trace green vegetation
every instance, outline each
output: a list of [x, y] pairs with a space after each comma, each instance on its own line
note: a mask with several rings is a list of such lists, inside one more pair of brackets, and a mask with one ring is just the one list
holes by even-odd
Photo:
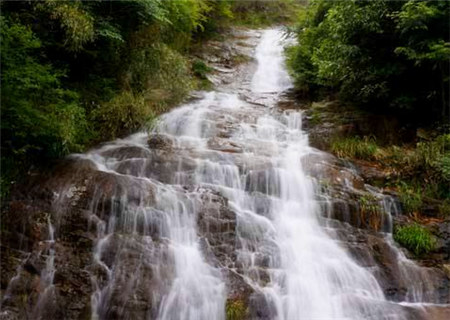
[[300, 16], [296, 32], [298, 36], [298, 45], [288, 51], [289, 65], [299, 90], [305, 94], [316, 94], [320, 92], [338, 92], [340, 98], [358, 106], [382, 112], [396, 113], [423, 123], [436, 120], [450, 121], [449, 90], [450, 35], [448, 31], [450, 27], [450, 2], [442, 0], [438, 1], [413, 0], [407, 1], [366, 1], [346, 0], [338, 1], [312, 0]]
[[331, 141], [331, 151], [339, 157], [349, 159], [360, 159], [373, 161], [377, 166], [391, 172], [391, 180], [387, 181], [388, 185], [396, 189], [403, 207], [403, 212], [414, 217], [420, 213], [426, 199], [436, 199], [444, 202], [439, 207], [440, 216], [447, 217], [448, 207], [447, 203], [450, 198], [450, 182], [448, 162], [450, 155], [450, 134], [444, 134], [418, 142], [414, 148], [408, 145], [402, 146], [392, 146], [382, 147], [377, 145], [373, 139], [366, 137], [350, 137], [338, 138]]
[[380, 211], [380, 207], [379, 207], [377, 198], [375, 196], [368, 194], [361, 196], [359, 199], [360, 206], [362, 211], [369, 214], [375, 214], [379, 212]]
[[334, 139], [331, 143], [331, 149], [338, 157], [345, 158], [370, 159], [373, 159], [378, 151], [378, 147], [373, 138], [366, 137], [361, 138], [357, 136], [353, 137], [340, 138]]
[[[191, 48], [200, 47], [202, 41], [215, 36], [227, 25], [259, 16], [264, 12], [267, 22], [276, 20], [280, 22], [285, 11], [293, 1], [285, 0], [261, 6], [255, 1], [174, 0], [58, 1], [9, 1], [1, 3], [0, 31], [1, 43], [1, 139], [1, 192], [2, 198], [8, 195], [10, 185], [31, 168], [44, 165], [71, 152], [79, 152], [96, 143], [121, 136], [148, 125], [157, 115], [183, 100], [189, 91], [197, 87], [205, 88], [211, 85], [204, 79], [210, 70], [202, 61], [190, 59]], [[271, 14], [276, 11], [280, 13], [271, 20]]]
[[297, 17], [300, 7], [300, 3], [306, 1], [292, 0], [267, 0], [263, 1], [259, 0], [246, 0], [242, 1], [235, 1], [231, 2], [234, 19], [235, 24], [253, 27], [260, 27], [280, 23], [287, 24], [294, 23]]
[[424, 227], [417, 224], [409, 224], [411, 225], [402, 226], [395, 228], [394, 233], [394, 238], [398, 243], [406, 248], [418, 256], [428, 253], [434, 249], [436, 245], [436, 240], [432, 235], [429, 230]]
[[423, 204], [422, 193], [420, 188], [416, 188], [408, 184], [403, 181], [400, 181], [396, 189], [399, 191], [399, 197], [401, 204], [402, 202], [403, 211], [409, 215], [413, 215], [417, 214], [420, 210]]
[[[374, 1], [343, 0], [338, 1], [310, 0], [298, 16], [297, 26], [293, 30], [299, 43], [286, 51], [288, 66], [294, 79], [299, 96], [310, 99], [338, 100], [337, 108], [341, 109], [352, 122], [359, 117], [348, 114], [350, 108], [367, 121], [385, 116], [398, 119], [399, 128], [407, 132], [413, 132], [413, 128], [422, 128], [414, 139], [411, 134], [402, 136], [400, 146], [387, 146], [382, 143], [387, 140], [380, 134], [374, 138], [367, 138], [376, 134], [351, 122], [349, 128], [358, 132], [347, 132], [329, 142], [331, 151], [341, 158], [369, 160], [386, 173], [386, 181], [380, 182], [397, 190], [405, 212], [416, 216], [427, 203], [439, 208], [440, 216], [445, 216], [447, 202], [450, 197], [450, 137], [449, 133], [450, 113], [449, 81], [450, 59], [450, 2], [442, 0]], [[311, 124], [320, 124], [322, 114], [313, 109], [311, 113]]]
[[449, 199], [445, 199], [439, 206], [439, 213], [442, 218], [445, 218], [450, 217], [450, 197]]
[[360, 212], [362, 219], [365, 223], [368, 223], [370, 227], [377, 231], [381, 226], [381, 221], [380, 217], [382, 214], [379, 203], [378, 199], [374, 195], [370, 194], [363, 194], [359, 199]]
[[193, 62], [192, 67], [194, 74], [200, 78], [201, 79], [206, 79], [206, 75], [213, 70], [202, 61], [197, 59]]
[[405, 211], [412, 214], [420, 209], [424, 197], [440, 199], [450, 199], [450, 177], [448, 174], [449, 168], [447, 159], [450, 158], [450, 134], [444, 134], [417, 143], [415, 148], [404, 148], [393, 146], [384, 149], [380, 154], [379, 161], [393, 168], [401, 179], [397, 184], [401, 200], [404, 206]]
[[229, 320], [241, 320], [245, 319], [248, 313], [247, 308], [242, 300], [237, 299], [233, 300], [229, 299], [226, 304], [226, 319]]

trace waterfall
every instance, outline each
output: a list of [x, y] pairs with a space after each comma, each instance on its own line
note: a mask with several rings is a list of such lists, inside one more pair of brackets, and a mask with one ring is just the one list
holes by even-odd
[[[267, 304], [271, 306], [274, 319], [358, 319], [369, 317], [376, 319], [392, 319], [394, 315], [390, 313], [382, 291], [375, 278], [370, 272], [353, 261], [341, 246], [324, 231], [319, 222], [319, 208], [315, 200], [315, 188], [313, 180], [302, 170], [301, 159], [314, 151], [309, 147], [307, 135], [301, 129], [301, 112], [293, 111], [277, 114], [265, 108], [256, 110], [254, 106], [242, 101], [233, 93], [210, 92], [202, 101], [178, 109], [163, 116], [157, 131], [175, 140], [182, 153], [188, 151], [190, 157], [194, 156], [196, 164], [193, 181], [199, 186], [216, 190], [226, 197], [237, 216], [238, 252], [238, 262], [243, 266], [241, 271], [249, 284], [263, 293]], [[281, 38], [281, 31], [269, 30], [263, 34], [260, 44], [255, 48], [258, 67], [251, 81], [251, 94], [277, 95], [290, 86], [290, 81], [283, 64]], [[211, 151], [207, 143], [217, 135], [217, 119], [226, 114], [236, 125], [226, 143], [240, 147], [241, 153]], [[197, 253], [189, 257], [180, 252], [180, 257], [187, 268], [196, 263]], [[202, 283], [201, 274], [190, 274], [195, 283]], [[185, 288], [176, 283], [177, 289], [182, 292]], [[184, 269], [178, 276], [184, 278]], [[179, 301], [178, 308], [185, 306]]]
[[[308, 136], [302, 127], [302, 112], [297, 109], [282, 110], [276, 106], [292, 83], [284, 64], [282, 30], [264, 30], [254, 52], [256, 72], [243, 72], [235, 83], [225, 84], [161, 116], [152, 133], [142, 132], [103, 145], [84, 154], [71, 155], [70, 179], [54, 193], [53, 207], [55, 226], [48, 220], [48, 237], [41, 258], [40, 286], [35, 305], [28, 313], [35, 319], [58, 318], [67, 310], [51, 310], [58, 302], [58, 268], [62, 268], [60, 229], [67, 217], [82, 225], [86, 221], [86, 230], [70, 236], [89, 239], [93, 246], [83, 270], [91, 281], [90, 304], [91, 319], [225, 320], [230, 318], [229, 313], [238, 312], [243, 319], [299, 320], [328, 319], [429, 319], [425, 303], [440, 302], [431, 294], [435, 289], [425, 270], [406, 258], [391, 240], [393, 200], [378, 193], [376, 188], [365, 188], [378, 200], [382, 209], [381, 231], [376, 236], [395, 257], [400, 286], [406, 292], [400, 302], [386, 295], [380, 280], [384, 277], [377, 264], [365, 264], [356, 258], [342, 234], [350, 230], [350, 225], [333, 219], [331, 198], [322, 192], [317, 180], [306, 166], [325, 154], [309, 146]], [[17, 268], [2, 303], [13, 297], [27, 261]], [[240, 310], [229, 311], [237, 300]], [[340, 200], [347, 209], [350, 203]]]

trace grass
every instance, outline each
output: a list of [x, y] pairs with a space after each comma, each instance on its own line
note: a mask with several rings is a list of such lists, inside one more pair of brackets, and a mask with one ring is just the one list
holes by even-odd
[[445, 218], [450, 217], [450, 198], [446, 199], [439, 205], [439, 213], [440, 217]]
[[320, 110], [316, 109], [312, 109], [310, 119], [310, 123], [313, 125], [317, 125], [321, 123], [322, 121], [322, 119]]
[[349, 137], [341, 138], [334, 139], [331, 143], [331, 149], [338, 157], [343, 158], [351, 159], [352, 158], [368, 160], [374, 159], [379, 149], [379, 148], [373, 138], [367, 137], [366, 136], [362, 138], [358, 136], [353, 137]]
[[199, 77], [201, 79], [205, 79], [207, 78], [207, 74], [211, 72], [212, 70], [213, 69], [206, 64], [206, 63], [201, 60], [198, 59], [192, 62], [192, 70], [195, 76]]
[[415, 223], [409, 225], [397, 227], [394, 231], [394, 237], [395, 241], [412, 252], [417, 256], [420, 256], [424, 254], [428, 253], [433, 250], [436, 246], [436, 241], [434, 237], [431, 232], [424, 227]]
[[400, 181], [397, 186], [399, 193], [399, 198], [403, 208], [404, 212], [410, 215], [414, 215], [418, 213], [423, 205], [422, 192], [420, 189], [412, 186], [403, 181]]
[[377, 198], [375, 196], [371, 195], [364, 195], [359, 198], [360, 207], [362, 211], [369, 214], [375, 214], [379, 212], [379, 206], [377, 202]]
[[369, 194], [364, 194], [359, 199], [360, 213], [363, 220], [368, 222], [368, 223], [374, 230], [378, 231], [381, 226], [381, 221], [380, 217], [381, 213], [380, 207], [378, 203], [378, 199], [373, 195]]

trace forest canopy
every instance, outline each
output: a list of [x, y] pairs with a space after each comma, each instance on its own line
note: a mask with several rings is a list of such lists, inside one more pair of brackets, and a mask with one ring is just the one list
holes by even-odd
[[217, 35], [231, 21], [235, 24], [243, 23], [259, 25], [277, 20], [283, 20], [294, 0], [288, 0], [267, 2], [262, 7], [260, 1], [167, 0], [135, 0], [57, 1], [45, 0], [41, 1], [2, 1], [0, 22], [1, 52], [1, 132], [2, 194], [8, 190], [10, 183], [33, 166], [40, 165], [69, 153], [82, 151], [96, 143], [122, 136], [146, 126], [158, 114], [183, 100], [196, 85], [190, 54], [192, 44]]
[[450, 121], [449, 101], [450, 17], [450, 1], [381, 1], [343, 0], [339, 1], [313, 0], [301, 14], [296, 32], [299, 45], [291, 50], [289, 62], [298, 87], [303, 94], [316, 94], [324, 91], [338, 92], [341, 99], [376, 111], [394, 113], [412, 119], [423, 121]]

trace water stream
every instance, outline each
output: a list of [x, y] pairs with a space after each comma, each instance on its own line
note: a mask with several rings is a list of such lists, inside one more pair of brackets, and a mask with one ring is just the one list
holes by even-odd
[[[240, 80], [243, 85], [235, 84], [203, 93], [203, 97], [182, 106], [162, 116], [152, 134], [142, 132], [108, 144], [84, 154], [72, 156], [77, 161], [94, 166], [97, 182], [89, 204], [89, 230], [95, 230], [96, 237], [89, 271], [93, 289], [91, 297], [91, 319], [226, 320], [227, 299], [245, 296], [248, 307], [246, 318], [288, 320], [311, 319], [410, 319], [402, 304], [387, 299], [375, 275], [377, 270], [362, 265], [349, 253], [333, 226], [333, 221], [319, 200], [320, 190], [317, 182], [304, 167], [305, 159], [322, 153], [309, 146], [308, 137], [302, 126], [301, 110], [278, 110], [274, 105], [292, 84], [284, 66], [281, 30], [268, 30], [263, 32], [255, 53], [257, 64], [255, 73]], [[53, 288], [54, 264], [54, 249], [50, 247], [44, 276], [46, 285], [43, 295]], [[385, 231], [390, 232], [392, 201], [383, 197]], [[405, 302], [420, 303], [425, 296], [422, 290], [411, 290]], [[417, 267], [396, 249], [407, 273]], [[49, 222], [50, 243], [54, 242], [53, 227]], [[235, 287], [230, 279], [235, 276], [241, 284]], [[69, 190], [60, 192], [60, 197], [67, 197]], [[415, 277], [422, 277], [417, 270]]]

